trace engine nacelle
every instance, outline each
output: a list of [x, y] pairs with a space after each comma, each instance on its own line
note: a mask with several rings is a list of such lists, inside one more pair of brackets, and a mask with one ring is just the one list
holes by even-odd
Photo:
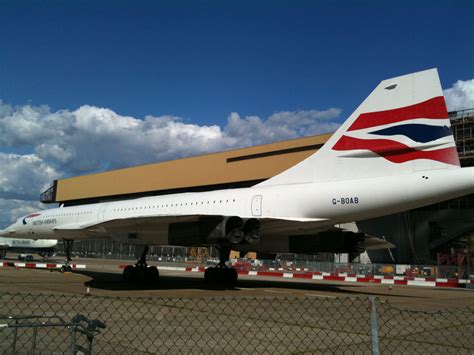
[[252, 218], [246, 220], [243, 227], [243, 232], [244, 238], [243, 236], [244, 241], [250, 244], [257, 244], [260, 240], [260, 222], [258, 219]]
[[196, 222], [173, 223], [169, 225], [168, 234], [168, 240], [171, 245], [187, 245], [191, 246], [215, 244], [227, 243], [236, 244], [255, 244], [259, 242], [260, 238], [260, 224], [259, 220], [254, 218], [246, 219], [236, 216], [222, 218], [216, 217], [202, 217]]
[[226, 240], [232, 244], [257, 244], [260, 240], [260, 224], [259, 220], [254, 218], [248, 219], [243, 219], [236, 216], [226, 218], [218, 228], [222, 228], [221, 239], [224, 235]]
[[225, 237], [230, 243], [234, 244], [238, 244], [242, 242], [244, 237], [243, 226], [244, 228], [244, 222], [242, 218], [236, 216], [232, 217], [226, 218], [223, 222], [224, 233]]

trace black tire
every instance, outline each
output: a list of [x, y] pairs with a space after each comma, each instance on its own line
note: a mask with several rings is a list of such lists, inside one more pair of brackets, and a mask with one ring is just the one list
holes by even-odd
[[216, 282], [216, 268], [212, 267], [210, 267], [206, 269], [204, 275], [205, 282], [209, 284], [212, 284]]
[[216, 277], [215, 277], [217, 285], [225, 285], [229, 282], [227, 282], [228, 276], [227, 277], [228, 272], [226, 271], [229, 270], [225, 267], [220, 267], [216, 268]]
[[70, 265], [62, 265], [60, 269], [60, 272], [63, 273], [68, 272], [72, 272], [72, 266]]
[[136, 276], [136, 268], [132, 265], [127, 265], [124, 270], [123, 273], [123, 278], [125, 282], [131, 282], [135, 280]]
[[150, 282], [157, 282], [159, 279], [159, 271], [157, 267], [155, 266], [151, 266], [147, 268], [147, 281]]
[[138, 282], [142, 284], [147, 282], [148, 278], [148, 268], [144, 266], [138, 266], [136, 272], [136, 278]]
[[236, 269], [234, 268], [228, 268], [230, 269], [225, 269], [226, 271], [226, 280], [229, 286], [235, 286], [237, 282], [238, 278], [238, 274]]

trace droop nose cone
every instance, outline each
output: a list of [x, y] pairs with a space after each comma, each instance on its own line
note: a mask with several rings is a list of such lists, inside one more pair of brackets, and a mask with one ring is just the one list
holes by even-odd
[[14, 235], [16, 233], [16, 229], [14, 224], [13, 224], [4, 229], [0, 230], [0, 236], [5, 237]]

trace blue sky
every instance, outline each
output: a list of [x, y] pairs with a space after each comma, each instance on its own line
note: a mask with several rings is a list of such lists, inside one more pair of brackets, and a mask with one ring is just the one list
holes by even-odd
[[0, 63], [0, 98], [11, 104], [47, 104], [53, 109], [74, 109], [85, 104], [109, 108], [120, 114], [141, 118], [147, 115], [175, 115], [204, 124], [223, 124], [230, 112], [265, 117], [277, 111], [333, 107], [341, 107], [346, 112], [352, 110], [381, 79], [438, 66], [444, 87], [474, 77], [474, 2], [468, 1], [274, 1], [72, 1], [0, 2], [0, 41], [2, 48]]
[[316, 134], [333, 132], [382, 79], [434, 67], [438, 68], [448, 104], [453, 110], [474, 107], [474, 1], [166, 1], [0, 1], [0, 228], [21, 215], [43, 207], [38, 203], [39, 193], [51, 185], [54, 179]]

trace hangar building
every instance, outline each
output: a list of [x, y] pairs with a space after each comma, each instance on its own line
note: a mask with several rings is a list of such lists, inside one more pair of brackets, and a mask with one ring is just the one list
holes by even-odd
[[99, 173], [56, 180], [51, 188], [41, 194], [40, 200], [44, 203], [58, 203], [67, 206], [129, 198], [184, 192], [195, 192], [229, 188], [248, 187], [265, 180], [289, 168], [312, 154], [324, 144], [332, 134], [326, 134], [245, 148], [175, 160], [138, 166]]
[[[332, 134], [325, 134], [193, 157], [144, 165], [63, 179], [55, 180], [52, 187], [40, 195], [40, 200], [44, 203], [58, 203], [66, 206], [173, 193], [244, 187], [248, 187], [265, 180], [291, 167], [317, 151], [329, 138]], [[472, 254], [474, 243], [471, 233], [474, 229], [474, 195], [406, 212], [362, 222], [360, 225], [366, 233], [384, 237], [397, 246], [395, 250], [372, 252], [371, 259], [378, 262], [416, 263], [430, 264], [436, 261], [439, 253], [463, 251]], [[449, 113], [462, 166], [474, 166], [474, 109]]]

